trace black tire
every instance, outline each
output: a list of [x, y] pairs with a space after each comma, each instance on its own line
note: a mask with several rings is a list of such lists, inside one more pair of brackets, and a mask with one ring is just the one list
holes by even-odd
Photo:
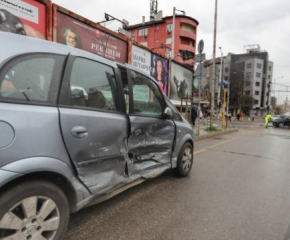
[[278, 125], [279, 128], [284, 128], [284, 123], [280, 122]]
[[[188, 142], [182, 146], [182, 147], [179, 154], [177, 162], [177, 166], [174, 170], [175, 174], [179, 177], [183, 177], [187, 176], [190, 172], [193, 164], [193, 146]], [[188, 156], [188, 151], [191, 154], [189, 155]]]
[[[4, 192], [0, 196], [0, 239], [10, 236], [17, 234], [18, 239], [24, 239], [37, 238], [41, 235], [44, 239], [55, 240], [59, 240], [63, 239], [66, 231], [69, 219], [69, 207], [67, 199], [65, 195], [61, 189], [55, 185], [46, 181], [37, 180], [33, 181], [28, 181], [15, 186]], [[18, 217], [12, 218], [18, 223], [11, 228], [10, 221], [4, 220], [11, 212]], [[9, 224], [10, 230], [6, 229]]]

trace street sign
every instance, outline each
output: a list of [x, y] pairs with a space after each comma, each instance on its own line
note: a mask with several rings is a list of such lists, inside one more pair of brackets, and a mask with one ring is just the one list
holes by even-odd
[[198, 53], [202, 54], [201, 53], [203, 52], [204, 46], [204, 41], [202, 40], [200, 40], [198, 44]]
[[194, 76], [196, 76], [197, 77], [201, 75], [204, 76], [206, 75], [206, 70], [203, 66], [199, 65], [198, 66], [195, 71]]
[[203, 54], [199, 54], [195, 55], [195, 62], [198, 63], [196, 62], [201, 62], [205, 60], [206, 58], [205, 53]]
[[201, 79], [200, 81], [200, 77], [196, 77], [194, 80], [194, 86], [195, 88], [199, 88], [199, 81], [201, 84], [201, 89], [203, 89], [208, 83], [208, 79], [205, 77], [201, 77]]

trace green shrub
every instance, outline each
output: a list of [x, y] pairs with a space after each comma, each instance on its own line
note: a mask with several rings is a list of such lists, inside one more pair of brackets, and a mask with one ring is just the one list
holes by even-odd
[[209, 132], [218, 132], [222, 130], [214, 126], [212, 126], [205, 129], [205, 130]]

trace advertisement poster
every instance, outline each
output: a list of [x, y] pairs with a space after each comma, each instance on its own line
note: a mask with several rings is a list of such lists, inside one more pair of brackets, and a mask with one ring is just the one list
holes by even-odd
[[171, 99], [174, 104], [180, 104], [181, 97], [187, 97], [185, 96], [191, 97], [192, 95], [192, 88], [193, 72], [190, 70], [172, 62], [171, 69], [171, 77], [172, 75], [170, 86], [170, 101]]
[[128, 47], [126, 42], [116, 38], [115, 37], [97, 29], [90, 26], [82, 22], [62, 13], [57, 12], [57, 42], [73, 47], [79, 48], [96, 54], [120, 63], [127, 63], [127, 47]]
[[132, 65], [137, 68], [142, 70], [148, 74], [149, 75], [150, 75], [151, 69], [151, 53], [148, 51], [144, 50], [141, 48], [134, 45], [133, 44], [132, 51]]
[[4, 31], [38, 38], [46, 39], [46, 8], [45, 4], [38, 2], [34, 0], [0, 0], [0, 31]]
[[156, 79], [161, 90], [168, 96], [168, 65], [169, 63], [167, 59], [157, 56], [159, 55], [152, 54], [151, 57], [151, 76], [155, 78]]

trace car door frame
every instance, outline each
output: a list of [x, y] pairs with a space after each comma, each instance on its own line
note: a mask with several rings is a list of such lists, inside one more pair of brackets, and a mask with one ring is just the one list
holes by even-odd
[[[103, 62], [98, 60], [94, 58], [90, 58], [80, 54], [69, 54], [65, 68], [63, 74], [58, 101], [58, 105], [60, 114], [60, 125], [61, 123], [61, 108], [71, 109], [75, 109], [87, 111], [110, 113], [117, 114], [123, 117], [126, 121], [126, 127], [128, 130], [128, 119], [125, 108], [125, 102], [123, 98], [123, 91], [122, 84], [118, 76], [118, 69], [112, 64], [106, 64], [107, 59]], [[106, 65], [112, 68], [114, 73], [117, 87], [117, 98], [115, 102], [117, 110], [115, 112], [109, 111], [102, 109], [90, 109], [83, 107], [77, 106], [72, 106], [69, 101], [71, 92], [70, 89], [70, 79], [73, 67], [73, 64], [76, 58], [80, 58], [85, 59], [96, 62], [101, 64]], [[88, 185], [85, 178], [86, 171], [80, 171], [81, 168], [86, 166], [84, 165], [77, 164], [73, 160], [70, 153], [69, 149], [65, 141], [65, 137], [61, 126], [60, 126], [62, 133], [64, 142], [68, 153], [72, 162], [75, 172], [78, 177], [90, 190], [93, 194], [97, 194], [104, 193], [117, 186], [126, 182], [129, 175], [127, 170], [128, 160], [126, 149], [121, 151], [125, 152], [123, 156], [125, 162], [121, 165], [124, 167], [124, 172], [119, 176], [117, 181], [112, 180], [112, 185], [103, 189], [99, 188], [98, 189], [93, 186]], [[124, 131], [125, 141], [128, 137], [128, 131]], [[95, 57], [98, 58], [98, 56]]]
[[[129, 174], [137, 174], [148, 170], [166, 166], [167, 168], [171, 168], [171, 163], [173, 151], [176, 135], [176, 126], [174, 121], [163, 116], [146, 116], [139, 114], [134, 113], [134, 108], [133, 87], [133, 83], [131, 71], [137, 72], [145, 77], [152, 82], [159, 92], [163, 102], [162, 114], [167, 106], [167, 105], [162, 93], [162, 92], [157, 83], [152, 77], [130, 65], [126, 64], [127, 65], [118, 65], [118, 67], [126, 69], [128, 79], [129, 97], [129, 111], [128, 116], [129, 122], [130, 128], [129, 126], [128, 145], [128, 155], [131, 160], [128, 168]], [[165, 163], [163, 159], [159, 164], [154, 165], [150, 164], [147, 167], [144, 163], [144, 167], [138, 168], [134, 162], [132, 155], [130, 151], [131, 150], [130, 145], [130, 138], [134, 134], [132, 131], [132, 127], [134, 123], [131, 122], [132, 117], [139, 118], [155, 119], [157, 120], [170, 121], [172, 128], [172, 138], [171, 143], [169, 148], [170, 150], [170, 156]], [[122, 83], [122, 78], [121, 81]]]

